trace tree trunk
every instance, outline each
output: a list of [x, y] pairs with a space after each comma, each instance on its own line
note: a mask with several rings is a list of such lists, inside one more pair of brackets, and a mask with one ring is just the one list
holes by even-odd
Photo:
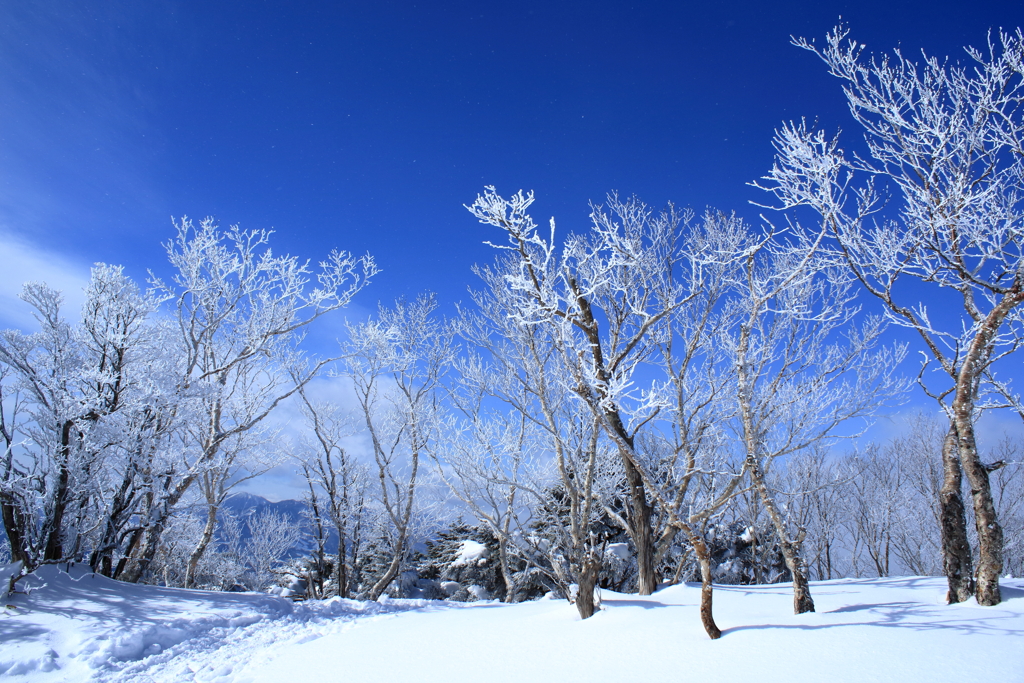
[[802, 538], [790, 539], [784, 520], [769, 491], [759, 463], [754, 455], [748, 451], [746, 465], [762, 503], [767, 511], [780, 540], [780, 548], [792, 577], [794, 594], [794, 614], [800, 614], [815, 611], [813, 599], [812, 599], [801, 553]]
[[656, 543], [651, 525], [652, 507], [648, 502], [642, 475], [637, 465], [635, 443], [633, 436], [629, 434], [619, 412], [607, 392], [607, 388], [612, 379], [606, 366], [602, 348], [602, 341], [598, 331], [598, 325], [589, 302], [580, 292], [574, 279], [570, 277], [569, 286], [574, 291], [580, 310], [581, 322], [580, 327], [585, 333], [590, 345], [590, 352], [600, 383], [596, 386], [578, 393], [589, 402], [596, 415], [603, 413], [603, 424], [620, 452], [630, 493], [631, 510], [627, 520], [631, 527], [630, 532], [637, 552], [638, 570], [638, 594], [643, 595], [652, 595], [659, 584], [655, 564]]
[[130, 583], [138, 583], [145, 575], [156, 554], [165, 524], [167, 519], [161, 519], [146, 527], [143, 533], [137, 554], [130, 558], [121, 574], [121, 580]]
[[648, 502], [641, 474], [629, 458], [624, 457], [623, 460], [627, 481], [630, 488], [631, 510], [629, 521], [632, 527], [632, 538], [637, 552], [638, 572], [638, 595], [652, 595], [658, 587], [658, 581], [654, 559], [655, 553], [655, 541], [651, 523], [652, 507]]
[[57, 486], [53, 496], [53, 506], [44, 526], [44, 530], [46, 539], [43, 560], [56, 562], [63, 559], [62, 537], [63, 533], [63, 518], [67, 506], [70, 481], [70, 448], [71, 432], [73, 425], [73, 421], [66, 421], [62, 426], [59, 454], [60, 465]]
[[969, 409], [957, 405], [957, 400], [954, 407], [959, 448], [960, 462], [970, 484], [978, 541], [979, 557], [975, 585], [975, 596], [979, 605], [994, 606], [1001, 602], [999, 578], [1003, 568], [1003, 530], [998, 522], [990, 485], [988, 471], [978, 458], [972, 415], [973, 405]]
[[702, 624], [711, 639], [719, 639], [722, 634], [713, 617], [713, 590], [710, 553], [705, 541], [690, 530], [688, 530], [688, 535], [697, 557], [701, 573], [701, 591], [700, 614]]
[[974, 428], [975, 401], [981, 376], [988, 364], [999, 328], [1008, 316], [1024, 299], [1024, 294], [1017, 292], [1003, 298], [982, 322], [958, 371], [952, 412], [956, 433], [960, 465], [970, 484], [978, 540], [979, 558], [975, 579], [975, 596], [979, 604], [987, 606], [997, 605], [1002, 600], [998, 581], [1003, 567], [1003, 531], [998, 522], [987, 469], [979, 459]]
[[142, 538], [143, 534], [143, 529], [136, 529], [131, 532], [130, 539], [126, 546], [124, 554], [118, 561], [112, 572], [109, 576], [115, 579], [120, 579], [131, 557]]
[[396, 545], [395, 552], [392, 560], [384, 574], [378, 580], [371, 589], [369, 599], [373, 601], [378, 600], [388, 586], [398, 574], [404, 554], [405, 540], [405, 535], [403, 531]]
[[[171, 511], [194, 481], [195, 475], [188, 475], [166, 497], [156, 502], [157, 514], [153, 515], [153, 502], [149, 500], [145, 516], [150, 517], [142, 535], [141, 542], [137, 547], [137, 555], [133, 550], [133, 555], [122, 571], [116, 572], [122, 575], [125, 582], [136, 583], [143, 578], [156, 554]], [[147, 494], [150, 498], [155, 497], [152, 492]]]
[[12, 562], [22, 562], [26, 573], [35, 569], [30, 560], [30, 553], [28, 549], [25, 534], [26, 522], [16, 503], [4, 501], [0, 505], [0, 514], [8, 540]]
[[197, 545], [190, 555], [187, 564], [184, 585], [185, 588], [191, 588], [195, 585], [197, 567], [205, 551], [212, 540], [216, 526], [218, 506], [213, 504], [209, 504], [207, 521], [202, 535]]
[[962, 476], [958, 452], [958, 444], [955, 425], [951, 424], [942, 445], [943, 481], [939, 496], [939, 513], [943, 562], [943, 568], [948, 582], [947, 602], [951, 604], [967, 601], [973, 594], [972, 556], [967, 534], [967, 524], [962, 494]]
[[338, 535], [337, 558], [337, 567], [336, 571], [337, 581], [337, 596], [343, 598], [348, 598], [349, 594], [348, 587], [348, 581], [346, 543], [346, 537], [343, 524], [336, 524], [336, 531]]
[[831, 541], [825, 546], [825, 557], [826, 577], [828, 580], [832, 580], [832, 572], [831, 549]]
[[577, 579], [578, 590], [575, 603], [582, 620], [589, 618], [596, 612], [595, 590], [601, 566], [600, 559], [594, 551], [589, 551], [586, 555], [578, 574]]
[[794, 540], [790, 539], [785, 521], [768, 488], [760, 460], [760, 456], [763, 436], [754, 420], [753, 393], [757, 378], [751, 375], [747, 362], [747, 354], [750, 342], [753, 321], [743, 328], [736, 359], [738, 387], [738, 401], [743, 427], [743, 436], [745, 451], [745, 468], [750, 476], [759, 498], [768, 513], [780, 541], [781, 548], [786, 564], [792, 575], [794, 595], [794, 614], [800, 614], [814, 611], [814, 604], [812, 600], [801, 554], [801, 545], [803, 538], [803, 530], [799, 531], [800, 537]]
[[623, 465], [630, 496], [630, 506], [627, 521], [630, 526], [630, 535], [636, 549], [638, 566], [638, 595], [652, 595], [659, 586], [655, 560], [656, 543], [652, 526], [652, 507], [648, 501], [642, 474], [634, 461], [635, 447], [634, 439], [627, 431], [617, 410], [605, 409], [603, 423], [618, 448]]
[[[801, 614], [815, 611], [814, 603], [810, 593], [809, 585], [799, 548], [799, 544], [795, 542], [783, 542], [783, 553], [793, 578], [794, 600], [794, 614]], [[787, 553], [787, 546], [790, 547]]]
[[126, 514], [134, 501], [135, 497], [135, 492], [128, 493], [134, 480], [134, 464], [128, 463], [122, 481], [109, 506], [104, 525], [104, 531], [100, 541], [95, 548], [90, 559], [90, 566], [94, 572], [99, 572], [105, 576], [112, 577], [113, 565], [113, 555], [118, 545], [118, 537], [125, 522]]
[[503, 535], [498, 538], [500, 568], [505, 586], [505, 595], [504, 602], [508, 603], [512, 603], [516, 602], [515, 587], [508, 556], [508, 548], [507, 535]]

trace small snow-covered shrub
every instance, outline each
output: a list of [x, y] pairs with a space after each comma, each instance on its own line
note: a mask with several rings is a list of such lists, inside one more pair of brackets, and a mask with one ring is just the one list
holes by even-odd
[[418, 576], [424, 579], [435, 581], [441, 598], [453, 601], [469, 601], [494, 598], [503, 599], [505, 592], [505, 584], [498, 559], [498, 542], [490, 532], [484, 528], [471, 526], [459, 521], [439, 533], [436, 538], [426, 542], [427, 555], [418, 568]]

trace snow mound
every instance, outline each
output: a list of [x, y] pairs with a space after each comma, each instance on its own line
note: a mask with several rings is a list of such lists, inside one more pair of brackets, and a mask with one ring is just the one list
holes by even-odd
[[489, 554], [487, 547], [482, 543], [469, 539], [461, 541], [460, 549], [458, 554], [450, 566], [455, 567], [475, 565], [480, 565], [485, 561]]

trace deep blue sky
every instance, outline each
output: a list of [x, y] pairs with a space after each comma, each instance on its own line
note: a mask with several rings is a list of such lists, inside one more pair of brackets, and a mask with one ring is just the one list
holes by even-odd
[[223, 223], [276, 228], [276, 249], [316, 259], [334, 247], [374, 254], [385, 271], [359, 301], [366, 306], [430, 288], [448, 302], [464, 298], [472, 263], [491, 259], [484, 232], [462, 207], [487, 183], [507, 194], [521, 188], [537, 190], [537, 220], [554, 214], [564, 231], [586, 225], [588, 201], [615, 189], [653, 203], [736, 210], [757, 219], [749, 200], [764, 198], [744, 184], [770, 168], [772, 131], [783, 119], [817, 116], [829, 130], [849, 123], [840, 90], [813, 55], [788, 45], [790, 34], [822, 37], [842, 14], [858, 40], [879, 51], [897, 47], [959, 57], [963, 44], [982, 44], [988, 28], [1024, 24], [1021, 9], [1013, 2], [587, 3], [370, 2], [33, 2], [29, 0], [0, 5], [0, 230], [7, 241], [54, 252], [49, 262], [84, 266], [98, 260], [125, 264], [138, 276], [165, 263], [159, 243], [171, 235], [170, 215], [215, 216]]
[[44, 279], [66, 290], [73, 305], [92, 261], [122, 263], [140, 280], [149, 268], [167, 274], [161, 243], [172, 235], [170, 216], [215, 216], [224, 224], [276, 229], [275, 250], [317, 260], [334, 247], [374, 254], [384, 271], [356, 302], [355, 316], [402, 295], [435, 290], [448, 310], [474, 281], [469, 268], [494, 256], [482, 241], [492, 236], [463, 209], [489, 183], [507, 195], [521, 188], [536, 190], [538, 223], [555, 214], [562, 231], [586, 227], [589, 202], [612, 190], [638, 195], [652, 205], [712, 206], [758, 219], [748, 201], [766, 198], [745, 184], [770, 169], [772, 130], [787, 118], [817, 118], [826, 129], [852, 128], [840, 88], [814, 56], [789, 45], [790, 34], [822, 38], [842, 14], [858, 40], [877, 52], [895, 48], [961, 58], [964, 44], [983, 45], [988, 29], [1024, 25], [1024, 12], [1016, 2], [782, 2], [665, 3], [292, 2], [9, 0], [0, 4], [0, 326], [31, 324], [14, 297], [25, 279]]

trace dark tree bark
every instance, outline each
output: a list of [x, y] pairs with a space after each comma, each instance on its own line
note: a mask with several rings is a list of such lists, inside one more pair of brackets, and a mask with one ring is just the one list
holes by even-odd
[[142, 538], [143, 532], [143, 528], [136, 528], [131, 531], [124, 555], [118, 561], [112, 572], [109, 576], [115, 579], [121, 579], [124, 572], [132, 555], [136, 550]]
[[[613, 405], [609, 407], [610, 397], [604, 393], [612, 378], [607, 370], [597, 323], [589, 303], [585, 297], [577, 295], [583, 322], [578, 324], [587, 336], [594, 365], [601, 381], [595, 389], [589, 388], [579, 392], [595, 412], [603, 413], [602, 425], [615, 443], [622, 461], [630, 495], [630, 505], [627, 520], [630, 526], [630, 535], [637, 552], [638, 570], [638, 594], [643, 595], [652, 595], [658, 587], [658, 578], [655, 565], [655, 540], [652, 525], [652, 507], [648, 500], [642, 474], [637, 464], [634, 436], [628, 432], [617, 407]], [[575, 290], [577, 286], [574, 279], [570, 279], [570, 286]]]
[[575, 603], [582, 620], [593, 616], [597, 609], [595, 598], [595, 590], [601, 566], [600, 559], [594, 551], [588, 551], [578, 572], [577, 580], [578, 590]]
[[686, 526], [685, 531], [695, 552], [701, 572], [701, 590], [700, 613], [701, 621], [706, 632], [711, 639], [718, 639], [723, 634], [713, 618], [713, 590], [710, 552], [703, 538], [695, 533], [691, 527]]
[[338, 597], [347, 598], [349, 594], [348, 583], [348, 575], [346, 563], [346, 545], [342, 531], [339, 527], [339, 538], [337, 550], [337, 567], [336, 571], [337, 583], [337, 593]]
[[655, 541], [651, 522], [652, 514], [652, 507], [647, 500], [646, 490], [640, 473], [629, 457], [622, 457], [630, 492], [631, 513], [628, 520], [632, 528], [631, 537], [637, 552], [638, 572], [638, 594], [643, 595], [652, 595], [657, 588], [658, 580], [655, 564]]
[[[114, 576], [120, 576], [121, 580], [131, 583], [137, 583], [144, 577], [157, 552], [164, 531], [173, 508], [180, 500], [196, 478], [193, 473], [183, 478], [176, 487], [163, 497], [157, 498], [157, 494], [151, 491], [146, 495], [148, 508], [144, 514], [146, 522], [137, 540], [131, 544], [130, 557], [122, 559]], [[169, 487], [169, 481], [164, 480], [165, 487]]]
[[[629, 526], [628, 532], [637, 552], [638, 572], [638, 594], [643, 595], [652, 595], [658, 587], [659, 579], [656, 569], [656, 540], [652, 525], [653, 507], [649, 501], [642, 473], [637, 465], [634, 436], [628, 433], [617, 408], [602, 409], [601, 424], [616, 445], [622, 462], [629, 491], [629, 505], [627, 509], [626, 522]], [[589, 391], [580, 391], [580, 395], [597, 411], [602, 406], [604, 397], [595, 395]], [[596, 362], [602, 367], [600, 353], [595, 351]]]
[[987, 468], [979, 458], [974, 427], [975, 404], [982, 373], [989, 363], [996, 337], [1007, 316], [1024, 301], [1024, 296], [1019, 281], [1012, 294], [1007, 294], [983, 320], [963, 359], [956, 378], [956, 392], [952, 407], [952, 414], [957, 440], [959, 460], [970, 485], [978, 539], [979, 557], [975, 581], [975, 596], [979, 604], [993, 607], [1001, 602], [1001, 594], [998, 581], [1003, 568], [1003, 530], [998, 521]]
[[136, 550], [130, 558], [125, 558], [124, 567], [116, 575], [122, 580], [129, 583], [138, 583], [146, 574], [157, 552], [162, 535], [169, 517], [165, 516], [154, 521], [144, 529], [140, 535], [140, 541], [135, 546]]
[[801, 550], [802, 540], [802, 532], [798, 538], [791, 538], [781, 512], [776, 505], [765, 481], [764, 475], [755, 455], [748, 451], [746, 466], [759, 496], [767, 511], [780, 540], [780, 546], [786, 565], [792, 576], [794, 596], [794, 613], [799, 614], [816, 611], [811, 595]]
[[[18, 498], [4, 487], [0, 489], [0, 515], [8, 541], [12, 560], [16, 562], [22, 562], [24, 568], [31, 571], [30, 562], [29, 540], [26, 534], [28, 521], [22, 513]], [[16, 440], [14, 425], [8, 423], [6, 412], [3, 407], [4, 399], [4, 385], [0, 382], [0, 436], [5, 453], [3, 476], [2, 482], [9, 482], [16, 473], [13, 451]], [[7, 375], [0, 373], [0, 381]], [[17, 420], [16, 413], [12, 419]]]
[[16, 504], [3, 499], [0, 503], [0, 513], [9, 544], [11, 557], [14, 562], [22, 562], [24, 567], [30, 570], [31, 558], [24, 532], [27, 521]]
[[90, 560], [90, 566], [94, 572], [99, 572], [105, 576], [113, 577], [113, 555], [116, 550], [126, 522], [130, 516], [136, 500], [136, 491], [132, 488], [135, 478], [134, 463], [129, 463], [122, 478], [122, 482], [112, 499], [106, 517], [103, 535], [93, 551]]
[[967, 535], [967, 524], [962, 493], [962, 475], [958, 453], [958, 446], [955, 426], [951, 425], [943, 442], [942, 450], [943, 482], [939, 496], [939, 512], [944, 572], [948, 583], [947, 602], [951, 604], [968, 600], [973, 594], [972, 554]]
[[62, 544], [63, 530], [63, 518], [67, 506], [70, 480], [69, 468], [71, 435], [74, 423], [70, 420], [63, 423], [61, 430], [61, 437], [59, 453], [59, 470], [57, 486], [54, 492], [52, 500], [52, 508], [44, 527], [45, 543], [43, 561], [56, 561], [63, 560], [63, 548]]
[[[798, 548], [791, 548], [789, 553], [793, 559], [787, 558], [787, 566], [790, 570], [793, 578], [794, 598], [794, 614], [801, 614], [815, 611], [815, 606], [810, 593], [809, 585], [804, 566], [802, 556]], [[785, 545], [794, 546], [793, 542], [784, 545], [784, 557], [786, 554]]]
[[979, 558], [975, 583], [975, 597], [980, 605], [993, 606], [1001, 602], [999, 579], [1003, 566], [1003, 530], [998, 521], [987, 468], [980, 461], [976, 448], [972, 420], [958, 415], [957, 428], [959, 438], [961, 463], [970, 485], [978, 538]]

